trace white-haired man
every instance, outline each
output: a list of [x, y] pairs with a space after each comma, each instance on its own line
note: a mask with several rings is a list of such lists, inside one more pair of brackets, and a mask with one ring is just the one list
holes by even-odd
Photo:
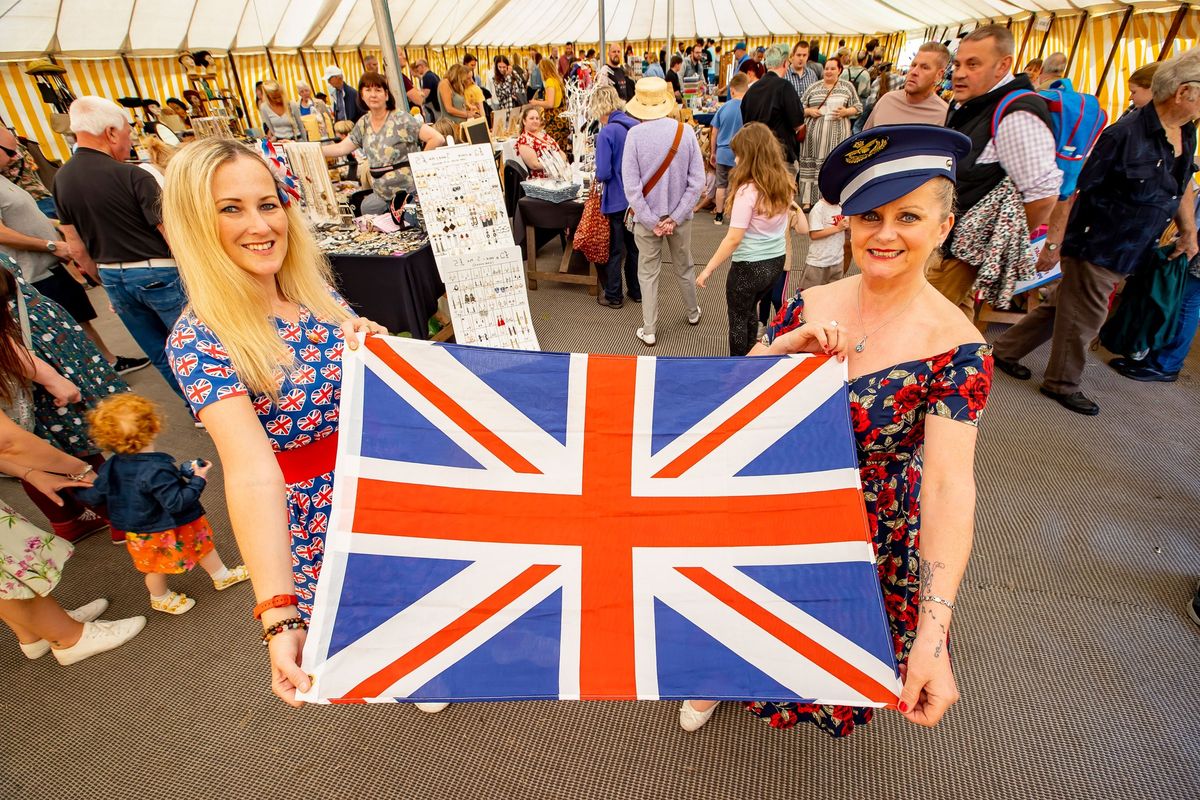
[[125, 162], [130, 153], [132, 128], [125, 112], [109, 99], [85, 95], [70, 105], [71, 128], [79, 142], [74, 156], [57, 172], [53, 193], [62, 223], [61, 229], [76, 263], [103, 284], [115, 310], [135, 340], [175, 392], [183, 396], [164, 355], [166, 340], [186, 302], [176, 264], [162, 232], [161, 192], [157, 181], [147, 172]]
[[[1032, 372], [1018, 361], [1048, 340], [1053, 344], [1040, 391], [1070, 410], [1086, 415], [1097, 415], [1100, 407], [1080, 390], [1088, 349], [1107, 317], [1108, 302], [1114, 288], [1138, 267], [1174, 217], [1180, 233], [1172, 255], [1195, 257], [1198, 251], [1193, 179], [1198, 132], [1192, 120], [1200, 116], [1200, 51], [1190, 50], [1160, 65], [1152, 81], [1153, 102], [1122, 117], [1101, 134], [1078, 179], [1076, 197], [1062, 242], [1047, 241], [1047, 246], [1061, 244], [1062, 279], [1046, 301], [995, 341], [995, 367], [1019, 379], [1028, 379]], [[1114, 365], [1121, 373], [1136, 380], [1171, 381], [1177, 376], [1123, 358]]]
[[770, 128], [782, 146], [785, 159], [794, 178], [798, 167], [798, 144], [796, 138], [797, 132], [804, 122], [803, 108], [792, 84], [785, 79], [791, 50], [785, 43], [771, 46], [764, 59], [766, 71], [763, 77], [752, 84], [742, 100], [741, 109], [743, 123], [762, 122]]
[[1039, 90], [1049, 88], [1053, 82], [1064, 77], [1068, 60], [1066, 54], [1059, 52], [1055, 52], [1046, 57], [1043, 62], [1041, 71], [1036, 85]]

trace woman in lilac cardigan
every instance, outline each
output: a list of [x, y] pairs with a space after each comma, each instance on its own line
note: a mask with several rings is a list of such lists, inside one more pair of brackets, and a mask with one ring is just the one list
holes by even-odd
[[596, 298], [600, 304], [613, 308], [621, 308], [623, 304], [622, 283], [622, 271], [624, 272], [629, 298], [638, 304], [642, 300], [637, 273], [638, 251], [633, 233], [624, 226], [624, 216], [629, 204], [625, 197], [621, 169], [627, 131], [639, 122], [624, 112], [624, 103], [612, 86], [598, 88], [591, 101], [590, 113], [603, 124], [596, 141], [596, 180], [605, 185], [600, 208], [609, 220], [610, 238], [610, 256], [604, 270], [604, 293]]

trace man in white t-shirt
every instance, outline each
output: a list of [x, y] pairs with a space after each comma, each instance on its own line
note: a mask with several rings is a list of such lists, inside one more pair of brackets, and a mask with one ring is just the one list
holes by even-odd
[[814, 205], [809, 214], [809, 235], [811, 239], [800, 287], [802, 291], [814, 286], [830, 283], [841, 278], [843, 273], [845, 232], [849, 226], [849, 219], [842, 215], [839, 205], [830, 204], [822, 198]]
[[879, 97], [863, 129], [867, 130], [879, 126], [901, 124], [924, 124], [941, 126], [945, 124], [949, 105], [937, 95], [936, 89], [940, 82], [950, 58], [949, 49], [937, 42], [928, 42], [921, 45], [909, 69], [902, 91], [889, 92]]

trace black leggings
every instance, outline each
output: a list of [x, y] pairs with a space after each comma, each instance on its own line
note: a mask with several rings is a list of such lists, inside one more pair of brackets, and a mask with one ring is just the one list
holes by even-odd
[[769, 295], [774, 284], [783, 271], [785, 256], [781, 255], [775, 258], [750, 262], [732, 262], [727, 278], [726, 293], [729, 323], [729, 344], [731, 356], [745, 356], [754, 344], [758, 323], [756, 311], [759, 302]]

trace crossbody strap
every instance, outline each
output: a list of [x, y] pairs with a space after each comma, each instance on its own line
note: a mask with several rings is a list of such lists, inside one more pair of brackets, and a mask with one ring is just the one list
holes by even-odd
[[678, 151], [684, 128], [683, 122], [679, 122], [674, 139], [666, 158], [659, 168], [644, 185], [643, 192], [643, 196], [647, 197], [668, 169]]

